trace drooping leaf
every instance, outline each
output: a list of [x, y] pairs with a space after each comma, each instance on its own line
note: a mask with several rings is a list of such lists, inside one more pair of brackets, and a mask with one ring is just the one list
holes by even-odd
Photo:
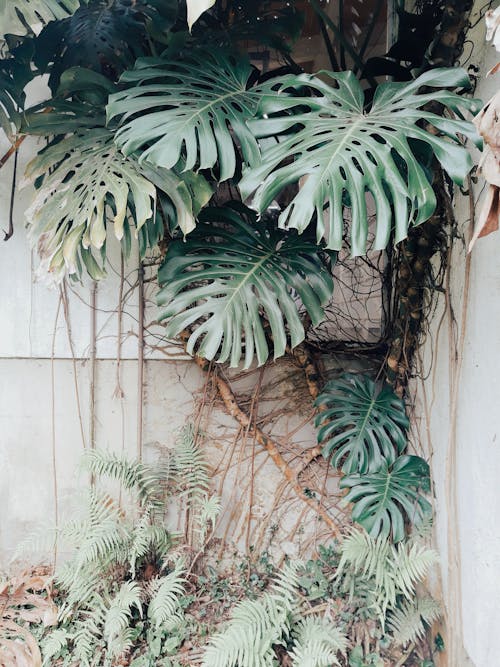
[[383, 463], [378, 471], [364, 474], [355, 473], [344, 477], [340, 483], [341, 488], [350, 489], [343, 499], [353, 504], [352, 516], [354, 521], [362, 525], [372, 537], [392, 535], [394, 542], [400, 542], [405, 537], [405, 518], [417, 525], [432, 514], [431, 505], [420, 491], [428, 492], [430, 488], [429, 467], [425, 460], [417, 456], [407, 456], [398, 457], [392, 466]]
[[187, 19], [189, 30], [191, 30], [193, 25], [199, 18], [203, 13], [215, 5], [215, 0], [186, 0], [187, 10]]
[[0, 128], [4, 131], [8, 138], [12, 138], [15, 132], [19, 127], [21, 119], [19, 109], [24, 100], [24, 96], [23, 92], [16, 83], [15, 79], [12, 74], [9, 61], [0, 61]]
[[[262, 163], [247, 171], [239, 185], [244, 199], [255, 193], [253, 207], [263, 212], [286, 186], [302, 182], [299, 191], [280, 216], [280, 226], [303, 231], [314, 219], [318, 239], [325, 238], [330, 249], [341, 249], [344, 228], [344, 207], [350, 208], [352, 253], [357, 256], [366, 252], [368, 232], [367, 194], [371, 194], [376, 210], [375, 250], [387, 247], [393, 226], [396, 243], [405, 237], [410, 224], [416, 225], [428, 219], [435, 209], [435, 195], [423, 169], [411, 150], [409, 139], [417, 140], [430, 147], [441, 164], [455, 182], [462, 183], [472, 165], [471, 156], [459, 142], [458, 135], [463, 134], [478, 142], [478, 137], [470, 122], [435, 114], [423, 108], [430, 102], [440, 103], [460, 116], [460, 109], [474, 109], [477, 103], [442, 88], [468, 85], [468, 77], [462, 69], [432, 69], [410, 83], [385, 83], [378, 86], [371, 107], [367, 112], [362, 88], [352, 73], [322, 73], [326, 81], [309, 74], [291, 75], [261, 85], [260, 119], [249, 120], [249, 126], [257, 137], [280, 136], [278, 143], [265, 142]], [[422, 122], [435, 128], [440, 136], [422, 127]], [[425, 86], [428, 92], [418, 91]]]
[[410, 422], [406, 416], [404, 402], [387, 386], [380, 388], [367, 376], [347, 374], [340, 378], [329, 382], [314, 403], [324, 409], [316, 418], [316, 426], [320, 426], [317, 437], [319, 443], [323, 443], [323, 455], [326, 459], [331, 456], [333, 465], [341, 468], [346, 474], [372, 472], [378, 470], [384, 461], [390, 465], [404, 450], [407, 444], [406, 431]]
[[137, 58], [149, 53], [147, 27], [148, 23], [160, 24], [164, 31], [174, 23], [177, 13], [177, 2], [173, 0], [139, 0], [132, 2], [128, 0], [90, 0], [89, 4], [84, 4], [71, 16], [63, 20], [49, 23], [36, 39], [35, 62], [42, 72], [50, 72], [49, 85], [55, 91], [63, 72], [71, 67], [80, 66], [102, 73], [112, 80], [116, 80], [124, 70], [132, 66]]
[[0, 30], [3, 35], [10, 33], [23, 34], [26, 32], [26, 25], [33, 27], [40, 23], [47, 23], [55, 19], [60, 20], [65, 18], [77, 10], [80, 4], [79, 0], [0, 0]]
[[113, 230], [117, 239], [122, 239], [131, 216], [137, 233], [146, 222], [152, 218], [156, 197], [156, 187], [160, 187], [170, 198], [178, 214], [178, 222], [186, 233], [193, 227], [194, 219], [189, 191], [184, 181], [171, 171], [150, 169], [146, 177], [135, 160], [127, 158], [120, 153], [113, 142], [113, 133], [103, 128], [94, 128], [78, 132], [50, 145], [41, 151], [28, 167], [26, 177], [33, 180], [43, 176], [43, 183], [30, 209], [26, 212], [31, 240], [37, 244], [44, 265], [58, 277], [66, 270], [70, 273], [81, 273], [81, 261], [95, 280], [102, 277], [103, 269], [98, 266], [92, 251], [103, 249], [105, 245], [108, 219], [113, 222]]
[[138, 59], [134, 70], [125, 73], [120, 81], [131, 84], [129, 88], [111, 96], [107, 109], [108, 120], [121, 116], [121, 125], [116, 136], [117, 143], [126, 155], [141, 150], [140, 160], [168, 168], [174, 167], [182, 158], [184, 169], [208, 169], [217, 165], [220, 181], [234, 176], [237, 162], [235, 143], [239, 145], [244, 161], [249, 164], [257, 163], [260, 154], [257, 143], [245, 122], [256, 110], [259, 97], [255, 90], [246, 90], [253, 69], [247, 58], [228, 55], [220, 51], [195, 50], [179, 61], [157, 58]]
[[189, 338], [187, 349], [192, 354], [198, 344], [197, 353], [205, 358], [223, 362], [229, 360], [232, 366], [237, 366], [243, 356], [246, 369], [257, 355], [258, 364], [265, 363], [269, 353], [265, 330], [267, 320], [272, 336], [275, 358], [284, 354], [288, 335], [293, 347], [303, 340], [305, 333], [298, 312], [300, 298], [314, 325], [318, 324], [323, 316], [322, 305], [332, 296], [333, 284], [329, 270], [321, 261], [314, 243], [295, 234], [286, 234], [262, 222], [257, 224], [255, 214], [241, 205], [234, 204], [225, 208], [205, 209], [200, 216], [198, 226], [185, 242], [177, 241], [171, 244], [159, 273], [160, 290], [157, 301], [161, 307], [160, 319], [168, 319], [166, 335], [173, 338], [190, 326], [197, 324]]

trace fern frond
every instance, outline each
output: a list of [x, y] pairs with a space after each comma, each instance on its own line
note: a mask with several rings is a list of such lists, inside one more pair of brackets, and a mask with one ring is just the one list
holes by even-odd
[[185, 426], [181, 432], [176, 444], [173, 463], [180, 497], [184, 497], [189, 508], [201, 498], [208, 495], [210, 479], [209, 474], [209, 467], [206, 461], [203, 453], [196, 442], [196, 430], [193, 424], [190, 423]]
[[81, 663], [82, 667], [90, 667], [92, 658], [104, 648], [102, 640], [102, 633], [107, 611], [106, 605], [104, 600], [100, 595], [95, 594], [89, 606], [92, 610], [83, 612], [74, 624], [75, 629], [73, 641], [73, 657]]
[[410, 600], [414, 597], [415, 584], [420, 581], [424, 580], [432, 566], [438, 562], [439, 558], [437, 552], [422, 545], [417, 543], [407, 544], [402, 543], [393, 549], [393, 559], [395, 574], [395, 580], [400, 593]]
[[200, 541], [203, 543], [206, 537], [210, 524], [213, 530], [214, 529], [216, 521], [220, 513], [222, 505], [220, 497], [214, 494], [201, 500], [198, 517], [198, 521], [199, 527], [196, 529], [200, 536]]
[[138, 582], [128, 581], [123, 583], [119, 590], [111, 601], [106, 613], [104, 624], [104, 636], [107, 642], [108, 650], [112, 655], [116, 655], [122, 652], [125, 648], [122, 640], [124, 639], [131, 620], [134, 607], [138, 610], [140, 615], [142, 615], [141, 593]]
[[52, 658], [57, 656], [68, 646], [68, 642], [73, 636], [65, 629], [55, 629], [46, 636], [43, 641], [42, 646], [43, 663], [44, 667], [52, 664]]
[[275, 665], [276, 657], [273, 646], [282, 643], [290, 633], [290, 620], [296, 606], [296, 601], [298, 584], [297, 567], [286, 565], [279, 574], [270, 592], [265, 593], [260, 599], [254, 601], [244, 600], [234, 608], [230, 622], [224, 631], [213, 636], [204, 654], [203, 667], [271, 667]]
[[151, 517], [154, 512], [154, 506], [148, 505], [145, 509], [143, 514], [136, 526], [133, 528], [132, 539], [128, 554], [128, 558], [130, 565], [131, 576], [135, 578], [137, 563], [149, 553], [154, 551], [158, 558], [163, 559], [170, 549], [172, 545], [172, 537], [169, 531], [163, 525], [156, 525], [151, 521]]
[[426, 577], [430, 568], [439, 559], [436, 552], [416, 542], [401, 542], [396, 545], [391, 544], [387, 539], [381, 536], [372, 539], [365, 530], [353, 529], [341, 544], [341, 557], [335, 578], [344, 577], [346, 585], [353, 592], [358, 580], [370, 587], [373, 594], [372, 607], [379, 616], [383, 626], [387, 611], [395, 606], [399, 594], [411, 600], [415, 595], [415, 585]]
[[437, 601], [430, 597], [404, 602], [400, 608], [392, 611], [388, 620], [388, 627], [396, 643], [403, 644], [416, 641], [424, 636], [426, 630], [426, 626], [431, 624], [439, 618], [441, 614], [440, 606]]
[[175, 616], [179, 608], [180, 598], [184, 591], [184, 586], [185, 580], [183, 576], [184, 572], [184, 565], [183, 561], [179, 559], [176, 563], [174, 569], [168, 574], [160, 579], [156, 580], [152, 588], [153, 593], [148, 608], [148, 618], [157, 628], [166, 623], [171, 617]]
[[290, 653], [294, 667], [329, 667], [340, 664], [337, 657], [338, 652], [345, 653], [349, 641], [332, 622], [326, 618], [310, 617], [302, 618], [294, 627], [292, 633], [294, 640], [294, 645]]
[[113, 452], [106, 451], [95, 449], [88, 449], [83, 458], [83, 463], [87, 470], [97, 478], [107, 477], [115, 480], [121, 483], [125, 489], [136, 493], [139, 501], [144, 504], [153, 500], [158, 483], [158, 476], [151, 467], [139, 461], [131, 461]]

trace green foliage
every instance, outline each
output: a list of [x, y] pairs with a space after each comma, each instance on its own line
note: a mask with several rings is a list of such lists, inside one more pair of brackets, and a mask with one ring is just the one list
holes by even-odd
[[380, 388], [367, 376], [346, 374], [339, 378], [328, 383], [314, 404], [324, 410], [315, 418], [318, 429], [318, 442], [323, 444], [323, 455], [326, 459], [331, 456], [333, 464], [347, 474], [372, 472], [378, 470], [384, 462], [391, 464], [407, 447], [406, 433], [409, 423], [405, 410], [404, 402], [387, 386]]
[[80, 275], [84, 266], [93, 279], [99, 279], [106, 274], [95, 256], [95, 252], [105, 253], [108, 218], [111, 218], [114, 235], [118, 240], [129, 239], [131, 235], [129, 217], [133, 220], [136, 237], [143, 226], [153, 218], [158, 186], [167, 195], [177, 210], [179, 224], [187, 231], [194, 225], [193, 209], [195, 205], [189, 188], [184, 180], [171, 171], [142, 170], [136, 161], [123, 156], [114, 145], [112, 132], [104, 128], [93, 128], [76, 132], [44, 148], [27, 168], [26, 176], [30, 179], [44, 178], [33, 204], [26, 213], [31, 241], [36, 245], [40, 256], [49, 270], [57, 277], [66, 272]]
[[[365, 254], [368, 234], [367, 204], [366, 193], [371, 193], [377, 209], [377, 224], [373, 249], [382, 249], [388, 245], [394, 224], [396, 243], [406, 237], [409, 224], [417, 225], [428, 219], [435, 209], [436, 199], [424, 170], [416, 158], [410, 142], [416, 141], [431, 148], [445, 170], [455, 182], [462, 183], [472, 166], [470, 155], [460, 144], [458, 135], [463, 134], [479, 143], [479, 138], [468, 122], [435, 114], [422, 108], [431, 101], [441, 104], [460, 116], [460, 109], [476, 109], [478, 103], [443, 89], [469, 85], [465, 71], [458, 69], [435, 69], [406, 84], [386, 83], [378, 85], [370, 110], [366, 110], [362, 86], [352, 73], [322, 73], [322, 78], [307, 74], [290, 75], [280, 79], [271, 79], [259, 88], [259, 119], [249, 120], [249, 127], [257, 138], [281, 136], [277, 143], [265, 143], [261, 164], [247, 170], [239, 186], [244, 199], [255, 193], [253, 206], [262, 213], [285, 187], [306, 178], [302, 186], [280, 215], [280, 226], [303, 231], [314, 219], [318, 241], [324, 237], [329, 248], [340, 250], [342, 246], [346, 205], [351, 211], [351, 248], [353, 255]], [[438, 130], [443, 136], [439, 136], [421, 126], [422, 121]], [[423, 87], [435, 89], [427, 92], [418, 92]]]
[[388, 611], [395, 610], [401, 597], [409, 601], [416, 597], [416, 585], [424, 580], [430, 569], [438, 560], [437, 553], [417, 542], [404, 542], [394, 545], [381, 535], [375, 539], [362, 530], [353, 530], [341, 543], [341, 558], [335, 576], [345, 590], [353, 596], [358, 584], [364, 584], [368, 604], [384, 624]]
[[405, 645], [409, 642], [415, 642], [424, 636], [427, 626], [438, 620], [441, 615], [441, 610], [440, 606], [433, 598], [425, 597], [402, 601], [400, 608], [394, 610], [390, 615], [388, 622], [388, 626], [396, 643]]
[[302, 619], [295, 626], [292, 632], [294, 645], [290, 653], [294, 667], [329, 667], [340, 664], [337, 658], [338, 653], [344, 654], [348, 643], [346, 638], [332, 622], [325, 618], [310, 616]]
[[193, 354], [196, 344], [198, 354], [208, 359], [229, 360], [232, 367], [238, 365], [243, 355], [245, 368], [249, 367], [256, 355], [259, 364], [265, 363], [269, 353], [265, 329], [268, 324], [273, 341], [275, 359], [283, 354], [287, 343], [287, 324], [292, 347], [304, 339], [304, 328], [300, 319], [296, 293], [300, 298], [315, 326], [323, 317], [322, 306], [332, 294], [333, 284], [326, 262], [321, 259], [313, 243], [295, 234], [287, 234], [273, 228], [272, 224], [256, 224], [255, 214], [242, 206], [234, 205], [223, 208], [205, 210], [199, 218], [200, 222], [195, 232], [184, 242], [177, 241], [170, 245], [164, 263], [159, 272], [159, 281], [162, 286], [157, 299], [161, 308], [160, 319], [168, 319], [166, 335], [173, 338], [190, 325], [198, 323], [187, 344], [188, 351]]
[[129, 0], [91, 0], [79, 7], [74, 14], [62, 20], [51, 22], [43, 29], [35, 41], [35, 62], [42, 72], [50, 71], [49, 86], [56, 92], [62, 73], [75, 66], [82, 66], [101, 73], [116, 81], [125, 69], [133, 66], [137, 57], [149, 54], [148, 28], [153, 22], [156, 29], [168, 30], [175, 21], [177, 13], [177, 0], [141, 0], [133, 2]]
[[384, 461], [378, 470], [363, 475], [356, 473], [343, 477], [340, 483], [341, 488], [349, 489], [343, 500], [353, 503], [352, 515], [354, 520], [365, 528], [372, 537], [391, 535], [395, 543], [403, 540], [405, 533], [405, 519], [417, 525], [432, 517], [432, 506], [420, 491], [430, 492], [429, 465], [419, 456], [399, 456], [391, 466]]
[[291, 653], [296, 665], [305, 651], [310, 650], [310, 666], [327, 664], [321, 661], [327, 654], [331, 656], [345, 647], [346, 639], [335, 630], [330, 636], [330, 641], [326, 638], [328, 626], [324, 625], [324, 633], [320, 629], [321, 620], [311, 619], [293, 624], [293, 617], [298, 607], [297, 591], [298, 587], [297, 566], [286, 565], [280, 572], [271, 590], [255, 601], [246, 600], [239, 603], [233, 611], [230, 622], [224, 631], [212, 637], [204, 655], [203, 667], [273, 667], [276, 663], [276, 654], [274, 649], [275, 645], [286, 645], [286, 640], [291, 637], [295, 639], [295, 653]]
[[46, 23], [55, 19], [61, 20], [76, 11], [80, 4], [79, 0], [14, 0], [0, 0], [0, 18], [1, 34], [5, 35], [9, 33], [24, 34], [29, 26], [38, 24], [39, 22]]
[[[200, 508], [195, 517], [197, 531], [206, 534], [207, 528], [201, 522], [214, 523], [217, 513], [215, 509], [203, 512], [203, 504], [211, 500], [207, 483], [207, 466], [194, 443], [196, 433], [190, 425], [184, 432], [178, 452], [173, 453], [173, 465], [153, 467], [137, 461], [129, 461], [114, 454], [95, 450], [87, 452], [83, 460], [84, 468], [96, 478], [97, 488], [91, 491], [81, 513], [59, 529], [58, 538], [74, 555], [59, 568], [56, 577], [57, 586], [64, 594], [64, 603], [59, 612], [60, 626], [45, 637], [43, 644], [45, 664], [51, 664], [54, 658], [68, 652], [81, 662], [82, 667], [91, 666], [96, 655], [108, 661], [136, 643], [139, 637], [162, 632], [173, 634], [183, 622], [184, 577], [185, 563], [171, 551], [177, 540], [165, 526], [164, 517], [168, 508], [182, 488], [189, 488], [191, 496], [200, 499]], [[130, 494], [132, 509], [127, 512], [109, 495], [98, 489], [103, 479], [115, 481]], [[187, 484], [183, 483], [183, 474], [187, 474]]]
[[121, 80], [128, 88], [111, 96], [107, 109], [108, 120], [121, 116], [121, 125], [116, 134], [116, 142], [127, 156], [141, 150], [139, 160], [170, 169], [180, 163], [187, 169], [209, 169], [217, 166], [219, 181], [234, 176], [237, 164], [236, 142], [240, 150], [243, 162], [254, 165], [259, 159], [259, 151], [257, 143], [245, 122], [256, 110], [259, 99], [258, 92], [247, 89], [252, 68], [247, 58], [225, 53], [219, 50], [194, 50], [180, 59], [172, 60], [152, 58], [138, 60], [134, 69], [125, 73]]

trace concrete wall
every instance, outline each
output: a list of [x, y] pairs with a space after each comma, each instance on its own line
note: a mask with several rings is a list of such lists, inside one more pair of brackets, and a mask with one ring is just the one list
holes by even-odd
[[[196, 418], [206, 435], [203, 444], [214, 474], [213, 487], [222, 497], [223, 509], [218, 536], [244, 550], [256, 542], [263, 548], [272, 547], [278, 554], [291, 553], [309, 540], [310, 544], [324, 532], [324, 525], [308, 519], [308, 508], [286, 487], [275, 506], [276, 491], [284, 481], [281, 473], [261, 449], [241, 432], [236, 422], [225, 413], [211, 383], [191, 359], [164, 339], [163, 328], [155, 324], [154, 281], [146, 284], [144, 387], [140, 396], [138, 257], [134, 253], [123, 272], [123, 298], [120, 304], [120, 249], [110, 234], [109, 278], [95, 287], [90, 283], [51, 286], [37, 272], [37, 255], [30, 250], [22, 216], [34, 193], [30, 186], [15, 192], [15, 234], [8, 243], [0, 244], [0, 568], [7, 563], [17, 544], [42, 526], [51, 527], [70, 513], [87, 481], [75, 471], [84, 448], [94, 441], [98, 447], [121, 451], [134, 458], [141, 448], [146, 461], [156, 458], [163, 447], [172, 447], [183, 424]], [[231, 372], [227, 377], [249, 410], [255, 396], [259, 396], [256, 418], [278, 441], [286, 457], [292, 458], [315, 443], [312, 405], [302, 371], [283, 361], [242, 376]], [[0, 183], [0, 228], [7, 229], [13, 159], [2, 169]], [[27, 139], [20, 150], [18, 180], [37, 147], [35, 140]], [[317, 477], [303, 482], [311, 488], [322, 487], [324, 476], [313, 465], [310, 474]], [[41, 84], [29, 92], [33, 101], [44, 98]], [[7, 141], [0, 137], [0, 155], [8, 149]], [[155, 268], [149, 268], [145, 278], [154, 277]], [[255, 483], [249, 484], [253, 470]]]
[[[500, 444], [499, 436], [500, 350], [500, 233], [495, 233], [477, 242], [471, 255], [467, 257], [466, 246], [471, 224], [469, 197], [456, 192], [455, 207], [460, 238], [455, 239], [453, 252], [450, 258], [447, 292], [441, 299], [421, 353], [420, 374], [426, 379], [415, 383], [417, 398], [415, 407], [418, 445], [430, 456], [434, 484], [436, 516], [435, 534], [442, 560], [442, 584], [447, 616], [447, 665], [461, 667], [472, 664], [478, 667], [489, 667], [500, 663], [495, 637], [500, 625]], [[498, 90], [499, 76], [487, 78], [483, 75], [499, 58], [491, 45], [484, 49], [484, 27], [479, 15], [483, 3], [477, 3], [471, 23], [479, 22], [466, 43], [474, 48], [467, 64], [479, 67], [481, 74], [475, 95], [486, 101]], [[472, 209], [477, 217], [483, 185], [479, 180]]]
[[[97, 445], [137, 454], [139, 405], [143, 404], [142, 438], [145, 458], [155, 457], [159, 447], [171, 446], [182, 423], [197, 415], [207, 434], [207, 452], [215, 474], [214, 487], [224, 497], [224, 518], [221, 534], [244, 546], [260, 540], [264, 547], [273, 542], [282, 553], [291, 553], [321, 536], [321, 526], [308, 524], [301, 501], [287, 494], [275, 509], [278, 531], [267, 522], [269, 508], [283, 479], [264, 454], [240, 436], [233, 420], [225, 414], [198, 367], [167, 345], [154, 321], [151, 287], [146, 289], [147, 322], [144, 401], [139, 398], [136, 256], [125, 270], [125, 288], [118, 364], [119, 260], [115, 247], [110, 279], [98, 286], [95, 331], [96, 353], [95, 373], [90, 360], [93, 337], [90, 284], [68, 288], [67, 318], [58, 288], [50, 288], [36, 279], [36, 260], [29, 248], [23, 226], [23, 211], [32, 194], [28, 188], [16, 197], [16, 234], [0, 248], [0, 562], [6, 562], [17, 542], [38, 525], [50, 524], [70, 506], [84, 482], [74, 472], [84, 445], [88, 445], [94, 428]], [[448, 299], [443, 297], [421, 354], [420, 371], [425, 380], [415, 382], [415, 446], [431, 459], [436, 505], [436, 539], [442, 558], [442, 585], [448, 620], [447, 658], [449, 667], [491, 667], [499, 663], [494, 638], [500, 623], [500, 492], [500, 457], [498, 403], [500, 380], [500, 233], [477, 242], [468, 267], [464, 243], [457, 238], [451, 260]], [[292, 458], [314, 441], [310, 406], [302, 374], [287, 362], [271, 365], [262, 378], [257, 371], [245, 378], [231, 377], [249, 406], [257, 388], [263, 385], [259, 417]], [[496, 56], [490, 49], [483, 60], [484, 31], [480, 20], [473, 36], [473, 63], [484, 73]], [[0, 227], [6, 228], [12, 160], [2, 169], [0, 181]], [[456, 210], [463, 236], [469, 235], [469, 198], [457, 195]], [[498, 83], [481, 77], [477, 94], [488, 99]], [[34, 152], [34, 142], [28, 139], [21, 149], [20, 170]], [[235, 481], [249, 479], [251, 470], [258, 472], [255, 489]], [[92, 380], [95, 384], [94, 416], [92, 412]], [[246, 512], [231, 513], [238, 503]], [[0, 140], [0, 153], [8, 145]], [[468, 285], [464, 307], [464, 285]]]

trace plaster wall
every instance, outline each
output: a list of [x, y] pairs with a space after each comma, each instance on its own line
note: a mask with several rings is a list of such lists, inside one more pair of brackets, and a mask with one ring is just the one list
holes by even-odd
[[[456, 191], [455, 207], [459, 236], [455, 241], [449, 263], [449, 278], [421, 353], [419, 374], [426, 379], [415, 382], [416, 402], [415, 406], [416, 442], [430, 458], [435, 498], [435, 538], [441, 556], [442, 586], [446, 615], [446, 653], [442, 663], [454, 667], [489, 667], [499, 664], [496, 636], [500, 622], [500, 485], [500, 435], [499, 431], [500, 351], [500, 232], [479, 240], [467, 258], [466, 245], [482, 199], [483, 184], [480, 179], [474, 190], [474, 201]], [[499, 77], [486, 77], [485, 73], [500, 59], [492, 46], [485, 47], [484, 23], [480, 18], [481, 3], [477, 3], [470, 22], [478, 24], [469, 36], [472, 56], [465, 64], [476, 66], [480, 73], [475, 96], [487, 102], [498, 89]]]

